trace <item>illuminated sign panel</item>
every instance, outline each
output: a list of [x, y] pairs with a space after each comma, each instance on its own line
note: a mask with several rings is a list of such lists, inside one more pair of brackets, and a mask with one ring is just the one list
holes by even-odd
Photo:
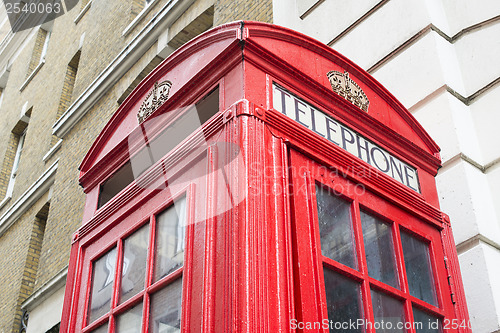
[[280, 112], [343, 149], [361, 159], [382, 172], [415, 191], [420, 192], [417, 170], [413, 167], [400, 160], [379, 146], [370, 141], [355, 131], [324, 113], [313, 106], [277, 85], [273, 83], [273, 105], [276, 110]]

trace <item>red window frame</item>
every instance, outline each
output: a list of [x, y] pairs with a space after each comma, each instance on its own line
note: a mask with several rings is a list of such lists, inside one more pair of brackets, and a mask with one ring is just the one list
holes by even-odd
[[[114, 228], [93, 240], [83, 251], [88, 259], [84, 260], [83, 264], [87, 281], [81, 328], [83, 333], [92, 332], [107, 324], [109, 332], [115, 332], [116, 317], [142, 302], [142, 332], [149, 332], [150, 310], [151, 296], [182, 277], [181, 324], [181, 332], [189, 331], [188, 311], [183, 310], [189, 307], [190, 299], [187, 285], [191, 279], [191, 267], [193, 247], [192, 241], [194, 230], [193, 222], [194, 192], [194, 186], [191, 185], [166, 198], [163, 203], [149, 212], [140, 221], [134, 221], [127, 217], [120, 223], [120, 233], [116, 236]], [[173, 206], [175, 202], [183, 198], [185, 196], [185, 211], [184, 256], [183, 265], [154, 282], [154, 273], [156, 248], [157, 222], [156, 217]], [[149, 223], [145, 284], [143, 289], [122, 303], [119, 302], [124, 249], [124, 241], [130, 236]], [[91, 300], [93, 269], [94, 263], [115, 248], [117, 249], [117, 260], [115, 267], [110, 308], [107, 313], [88, 323], [88, 313]]]
[[[324, 276], [324, 266], [360, 284], [364, 320], [374, 323], [373, 307], [371, 297], [372, 288], [402, 302], [404, 306], [405, 322], [413, 322], [412, 305], [432, 316], [440, 318], [442, 325], [444, 319], [452, 319], [455, 315], [448, 285], [448, 276], [445, 265], [444, 247], [441, 236], [441, 229], [413, 213], [402, 209], [388, 199], [373, 193], [360, 184], [347, 179], [334, 169], [322, 165], [293, 150], [291, 154], [292, 204], [294, 252], [295, 284], [297, 319], [297, 328], [312, 332], [329, 332], [325, 327], [311, 328], [313, 323], [321, 323], [328, 318]], [[352, 228], [358, 269], [354, 269], [322, 255], [321, 248], [316, 197], [316, 185], [327, 189], [350, 203]], [[399, 289], [392, 287], [369, 276], [367, 265], [360, 214], [361, 210], [384, 221], [391, 226], [393, 244], [396, 258]], [[401, 230], [429, 245], [429, 253], [433, 278], [436, 289], [437, 307], [410, 295], [401, 241]], [[411, 333], [416, 332], [414, 328], [410, 328], [405, 331]], [[371, 333], [376, 331], [368, 327], [365, 332]]]

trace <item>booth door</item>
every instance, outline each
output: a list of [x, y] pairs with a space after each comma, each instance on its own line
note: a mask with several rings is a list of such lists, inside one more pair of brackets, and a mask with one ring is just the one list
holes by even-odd
[[291, 327], [300, 331], [319, 332], [427, 332], [457, 331], [450, 326], [457, 326], [448, 284], [440, 231], [438, 227], [370, 192], [363, 185], [347, 180], [334, 170], [318, 164], [298, 153], [291, 151], [293, 232], [294, 238], [296, 319], [291, 322]]
[[188, 235], [192, 232], [192, 226], [186, 223], [189, 201], [188, 196], [181, 193], [173, 200], [167, 197], [163, 203], [148, 211], [149, 203], [134, 212], [83, 248], [82, 288], [83, 296], [81, 300], [83, 307], [79, 309], [77, 328], [82, 327], [82, 332], [102, 333], [113, 332], [127, 333], [146, 332], [181, 332], [181, 321], [185, 322], [185, 315], [182, 310], [185, 293], [183, 286], [186, 276], [184, 265], [186, 255], [190, 242]]

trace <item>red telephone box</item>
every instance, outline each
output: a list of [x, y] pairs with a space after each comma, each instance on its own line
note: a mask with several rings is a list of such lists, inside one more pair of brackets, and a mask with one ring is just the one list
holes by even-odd
[[63, 332], [457, 332], [470, 332], [466, 304], [449, 219], [439, 209], [434, 177], [440, 165], [439, 148], [406, 109], [370, 75], [331, 48], [297, 32], [267, 24], [252, 22], [236, 22], [212, 29], [184, 45], [143, 80], [109, 121], [81, 164], [80, 181], [87, 195], [82, 227], [74, 234], [61, 328]]

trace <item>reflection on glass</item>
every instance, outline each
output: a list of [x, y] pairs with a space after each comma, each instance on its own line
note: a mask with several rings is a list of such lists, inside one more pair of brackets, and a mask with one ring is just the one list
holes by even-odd
[[147, 254], [149, 233], [149, 225], [146, 225], [124, 240], [124, 251], [121, 287], [121, 294], [120, 301], [123, 302], [127, 300], [136, 294], [144, 288], [147, 258]]
[[[363, 318], [362, 311], [361, 293], [359, 284], [329, 269], [325, 268], [324, 271], [324, 276], [328, 314], [329, 321], [335, 323], [349, 323], [350, 321], [355, 322], [359, 319]], [[342, 332], [352, 333], [363, 332], [360, 327], [353, 328], [351, 327], [348, 329], [343, 329]], [[330, 332], [335, 332], [330, 325]]]
[[396, 288], [399, 288], [396, 266], [396, 260], [394, 252], [393, 240], [391, 233], [391, 226], [372, 216], [364, 212], [361, 212], [361, 218], [366, 257], [369, 275], [378, 280]]
[[398, 324], [404, 326], [405, 322], [403, 308], [403, 304], [391, 297], [372, 289], [371, 294], [375, 322], [373, 323], [373, 327], [377, 328], [376, 333], [389, 333], [404, 332], [403, 328], [398, 329]]
[[355, 244], [353, 236], [350, 207], [350, 203], [344, 200], [320, 186], [316, 186], [316, 193], [318, 216], [322, 254], [338, 262], [353, 268], [357, 269], [355, 250]]
[[110, 310], [110, 305], [115, 272], [117, 252], [116, 247], [108, 252], [103, 256], [94, 262], [93, 267], [91, 292], [88, 315], [88, 322], [90, 323], [106, 313]]
[[173, 333], [180, 332], [181, 318], [182, 283], [182, 278], [179, 278], [158, 292], [152, 295], [151, 299], [150, 320], [150, 332], [155, 333]]
[[408, 282], [410, 294], [430, 304], [437, 306], [437, 300], [430, 260], [428, 244], [421, 241], [405, 232], [401, 232], [401, 239]]
[[117, 317], [116, 333], [136, 333], [141, 332], [142, 328], [142, 302]]
[[156, 216], [157, 224], [155, 274], [155, 282], [183, 265], [184, 255], [184, 251], [186, 211], [186, 199], [183, 198], [175, 202], [175, 204]]
[[436, 317], [430, 315], [414, 307], [413, 306], [414, 326], [417, 333], [442, 333], [441, 321]]
[[94, 329], [94, 330], [90, 332], [93, 333], [107, 333], [108, 331], [108, 326], [107, 322], [106, 324], [101, 326], [96, 329]]

